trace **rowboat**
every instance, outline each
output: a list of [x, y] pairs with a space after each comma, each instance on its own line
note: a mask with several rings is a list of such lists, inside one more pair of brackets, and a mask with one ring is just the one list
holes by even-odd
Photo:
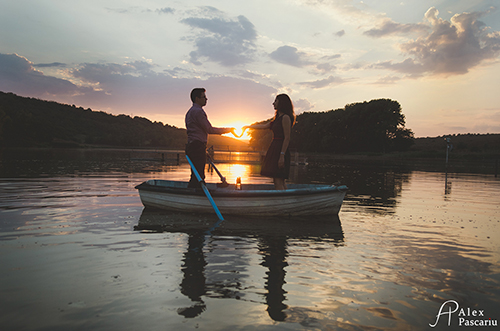
[[[298, 216], [338, 214], [348, 187], [344, 185], [339, 186], [333, 185], [309, 184], [288, 184], [288, 189], [283, 191], [275, 190], [274, 185], [266, 184], [259, 184], [229, 185], [225, 187], [220, 187], [215, 183], [205, 183], [211, 196], [222, 214], [226, 215], [271, 216]], [[201, 189], [187, 188], [187, 182], [181, 181], [159, 180], [152, 179], [142, 183], [136, 187], [139, 191], [141, 201], [145, 207], [181, 212], [213, 213], [213, 207]]]

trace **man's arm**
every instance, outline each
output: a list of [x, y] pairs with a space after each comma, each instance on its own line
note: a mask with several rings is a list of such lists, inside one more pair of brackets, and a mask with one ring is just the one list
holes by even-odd
[[201, 128], [208, 134], [220, 134], [229, 133], [231, 132], [233, 128], [223, 128], [213, 127], [209, 121], [207, 116], [205, 112], [200, 111], [196, 113], [196, 121]]

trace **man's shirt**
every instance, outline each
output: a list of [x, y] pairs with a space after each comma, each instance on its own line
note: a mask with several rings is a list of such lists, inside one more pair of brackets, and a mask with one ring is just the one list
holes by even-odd
[[193, 102], [193, 105], [186, 114], [185, 119], [185, 123], [187, 131], [188, 139], [188, 143], [197, 140], [207, 144], [208, 134], [222, 134], [230, 132], [230, 128], [219, 128], [213, 127], [209, 121], [207, 116], [205, 112], [201, 106]]

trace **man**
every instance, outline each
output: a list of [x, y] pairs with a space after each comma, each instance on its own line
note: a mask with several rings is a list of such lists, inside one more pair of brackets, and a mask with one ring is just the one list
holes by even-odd
[[[205, 178], [204, 170], [206, 162], [206, 147], [208, 136], [208, 134], [221, 134], [233, 132], [234, 128], [220, 128], [212, 127], [204, 110], [203, 109], [207, 102], [206, 91], [204, 88], [196, 88], [191, 91], [190, 97], [193, 104], [186, 114], [185, 122], [188, 138], [188, 142], [185, 149], [186, 154], [192, 161], [201, 178], [204, 180]], [[190, 188], [199, 188], [200, 186], [194, 173], [191, 169], [191, 177], [188, 186]]]

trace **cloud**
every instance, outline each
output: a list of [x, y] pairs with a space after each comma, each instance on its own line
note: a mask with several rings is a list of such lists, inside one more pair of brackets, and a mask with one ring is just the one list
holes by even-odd
[[280, 63], [292, 66], [299, 67], [303, 67], [314, 63], [307, 59], [308, 55], [304, 52], [300, 52], [297, 48], [290, 46], [281, 46], [273, 52], [269, 54], [272, 59]]
[[213, 118], [219, 118], [218, 123], [255, 116], [254, 122], [265, 115], [259, 116], [257, 111], [272, 111], [271, 102], [271, 96], [276, 92], [275, 88], [249, 80], [217, 75], [212, 75], [205, 79], [196, 78], [192, 76], [187, 78], [177, 78], [166, 73], [157, 73], [150, 71], [140, 71], [134, 66], [108, 63], [110, 64], [86, 64], [81, 68], [74, 71], [75, 77], [82, 79], [93, 84], [97, 88], [104, 92], [97, 97], [91, 94], [78, 96], [79, 103], [86, 104], [92, 103], [97, 107], [104, 110], [108, 109], [114, 113], [136, 114], [166, 123], [182, 127], [185, 112], [190, 106], [189, 93], [195, 87], [203, 87], [207, 89], [209, 116], [213, 123]]
[[309, 66], [313, 66], [318, 71], [314, 74], [324, 74], [329, 73], [335, 70], [337, 67], [329, 62], [337, 59], [341, 57], [341, 54], [336, 54], [327, 56], [323, 56], [318, 59], [314, 54], [309, 54], [298, 50], [296, 47], [286, 45], [278, 48], [268, 55], [275, 61], [283, 64], [301, 68]]
[[317, 70], [323, 73], [326, 73], [334, 71], [336, 68], [336, 66], [329, 63], [319, 63], [321, 64], [317, 64], [316, 67]]
[[336, 20], [341, 21], [352, 22], [356, 24], [364, 24], [371, 21], [380, 19], [383, 15], [376, 13], [361, 1], [345, 0], [298, 0], [306, 5], [311, 6], [318, 7], [322, 9], [331, 10], [333, 9], [337, 14]]
[[393, 61], [388, 61], [380, 62], [376, 64], [367, 67], [370, 68], [387, 69], [398, 72], [408, 74], [414, 78], [422, 76], [426, 70], [422, 64], [412, 58], [408, 58], [403, 61], [398, 63], [393, 63]]
[[66, 80], [44, 75], [43, 73], [35, 69], [33, 64], [24, 57], [14, 54], [0, 54], [0, 90], [7, 92], [12, 92], [27, 96], [42, 97], [46, 97], [54, 95], [72, 95], [84, 92], [85, 90]]
[[[214, 125], [228, 123], [237, 120], [246, 120], [250, 123], [270, 117], [274, 111], [271, 104], [273, 96], [277, 91], [273, 87], [247, 79], [207, 74], [206, 80], [195, 77], [196, 72], [181, 71], [185, 78], [178, 78], [166, 72], [158, 73], [154, 71], [155, 65], [144, 61], [136, 61], [122, 64], [112, 63], [84, 63], [73, 69], [66, 71], [67, 79], [48, 76], [33, 68], [33, 64], [24, 57], [14, 54], [0, 54], [0, 90], [26, 96], [37, 97], [104, 111], [116, 114], [130, 114], [147, 117], [152, 120], [182, 127], [185, 113], [190, 106], [189, 93], [195, 87], [207, 87], [209, 117]], [[80, 84], [73, 83], [70, 79]]]
[[33, 64], [34, 67], [42, 68], [47, 67], [66, 67], [66, 63], [54, 62], [52, 63], [47, 63]]
[[154, 10], [159, 14], [173, 14], [175, 11], [175, 9], [170, 7], [163, 7], [165, 8], [161, 8]]
[[341, 55], [339, 54], [335, 54], [333, 55], [329, 55], [321, 57], [321, 60], [324, 60], [329, 61], [341, 58]]
[[271, 75], [267, 74], [263, 74], [261, 73], [248, 70], [236, 70], [232, 72], [237, 76], [241, 77], [257, 81], [260, 80], [269, 80]]
[[298, 114], [306, 111], [310, 111], [315, 108], [315, 106], [309, 102], [309, 100], [301, 98], [293, 102], [294, 106], [295, 113]]
[[24, 74], [33, 74], [37, 75], [42, 74], [33, 68], [32, 63], [28, 61], [25, 57], [20, 56], [16, 54], [0, 54], [0, 73], [2, 73], [2, 76], [7, 75], [13, 74], [18, 72]]
[[108, 12], [122, 14], [126, 14], [130, 12], [130, 10], [125, 8], [106, 8]]
[[326, 62], [320, 62], [316, 64], [316, 69], [322, 73], [325, 74], [333, 71], [337, 69], [337, 66], [332, 64], [331, 63], [330, 61], [336, 60], [342, 57], [341, 56], [340, 54], [333, 54], [335, 55], [326, 56], [322, 56], [319, 61], [328, 61]]
[[372, 84], [377, 85], [387, 85], [394, 84], [400, 81], [403, 78], [396, 76], [386, 76], [382, 77]]
[[228, 18], [221, 12], [212, 7], [204, 7], [204, 14], [215, 17], [201, 18], [203, 17], [192, 17], [181, 20], [181, 22], [195, 29], [202, 30], [195, 38], [194, 36], [195, 50], [190, 53], [191, 63], [201, 66], [201, 59], [205, 58], [210, 61], [215, 62], [228, 67], [235, 66], [252, 62], [255, 53], [257, 33], [254, 26], [246, 17], [241, 15], [234, 19]]
[[334, 35], [338, 36], [336, 37], [341, 37], [345, 35], [345, 30], [343, 30], [345, 29], [341, 30], [335, 33]]
[[[138, 6], [131, 6], [127, 8], [113, 8], [107, 7], [105, 8], [108, 12], [118, 14], [125, 14], [146, 13], [150, 13], [154, 12], [150, 9]], [[168, 8], [164, 8], [162, 9], [157, 9], [157, 11], [159, 10], [161, 11], [165, 9], [166, 10], [165, 14], [166, 13], [168, 12]]]
[[386, 18], [379, 28], [374, 28], [362, 33], [368, 36], [377, 38], [397, 34], [401, 34], [422, 33], [426, 32], [430, 30], [429, 26], [422, 23], [414, 24], [403, 24], [394, 22]]
[[96, 83], [105, 83], [116, 75], [127, 76], [136, 76], [154, 74], [152, 70], [153, 66], [149, 63], [144, 61], [137, 61], [123, 64], [110, 63], [100, 64], [87, 63], [78, 68], [71, 71], [73, 77], [81, 79], [87, 82]]
[[179, 67], [176, 67], [172, 68], [164, 69], [163, 72], [175, 78], [188, 77], [192, 76], [192, 72], [191, 70]]
[[345, 80], [339, 77], [329, 76], [328, 78], [314, 81], [310, 82], [303, 82], [297, 84], [310, 88], [317, 89], [319, 89], [324, 88], [335, 84], [336, 85], [341, 84], [345, 82]]
[[[377, 64], [377, 66], [403, 73], [441, 75], [455, 75], [467, 73], [470, 69], [482, 64], [496, 59], [500, 53], [500, 32], [489, 29], [478, 19], [492, 11], [455, 14], [449, 22], [438, 17], [439, 11], [433, 7], [425, 13], [425, 18], [429, 27], [429, 32], [424, 33], [423, 29], [419, 32], [423, 34], [418, 38], [399, 45], [401, 51], [410, 57], [400, 63], [392, 63], [392, 61]], [[391, 24], [383, 28], [366, 33], [373, 37], [379, 37], [391, 34], [404, 34], [414, 31], [410, 25]]]

